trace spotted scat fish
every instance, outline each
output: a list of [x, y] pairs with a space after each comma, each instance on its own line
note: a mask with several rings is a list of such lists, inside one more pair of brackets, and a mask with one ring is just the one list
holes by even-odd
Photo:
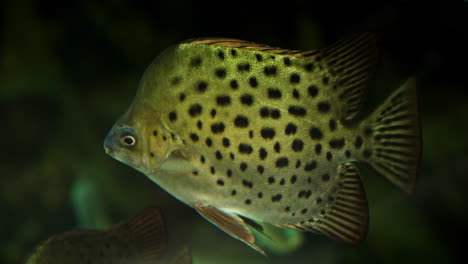
[[167, 233], [163, 218], [159, 209], [154, 207], [148, 207], [139, 214], [122, 223], [116, 225], [107, 230], [75, 230], [55, 235], [39, 245], [31, 255], [27, 258], [26, 264], [78, 264], [87, 263], [91, 264], [95, 263], [148, 264], [163, 263], [159, 261], [166, 251], [167, 243]]
[[154, 60], [142, 78], [138, 92], [131, 106], [112, 128], [104, 142], [106, 153], [140, 171], [181, 201], [193, 207], [207, 219], [229, 234], [263, 253], [247, 225], [262, 229], [256, 222], [265, 222], [283, 227], [320, 233], [341, 241], [356, 243], [364, 238], [367, 232], [368, 216], [367, 201], [357, 168], [352, 162], [357, 161], [366, 163], [397, 186], [408, 192], [413, 190], [419, 161], [420, 149], [420, 133], [416, 100], [415, 80], [411, 78], [392, 94], [371, 114], [364, 118], [358, 114], [364, 95], [366, 83], [372, 74], [377, 52], [374, 37], [365, 32], [320, 50], [305, 52], [281, 49], [234, 39], [214, 38], [190, 40], [169, 48]]

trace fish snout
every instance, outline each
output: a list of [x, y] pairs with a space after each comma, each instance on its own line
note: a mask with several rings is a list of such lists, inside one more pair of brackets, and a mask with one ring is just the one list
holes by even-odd
[[116, 151], [115, 138], [113, 134], [114, 133], [109, 133], [104, 140], [104, 142], [103, 146], [106, 153], [107, 154], [111, 154]]

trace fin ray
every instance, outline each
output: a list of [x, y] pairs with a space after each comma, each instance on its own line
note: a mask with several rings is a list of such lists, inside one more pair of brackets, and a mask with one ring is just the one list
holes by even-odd
[[389, 96], [372, 114], [369, 121], [366, 125], [370, 126], [372, 138], [371, 146], [373, 146], [372, 155], [366, 162], [372, 166], [376, 171], [384, 176], [395, 185], [409, 193], [413, 192], [419, 166], [421, 150], [421, 136], [416, 91], [415, 78], [411, 77], [403, 85]]

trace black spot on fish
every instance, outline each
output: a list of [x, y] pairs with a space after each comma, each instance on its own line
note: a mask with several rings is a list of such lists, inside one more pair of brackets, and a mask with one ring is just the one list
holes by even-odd
[[219, 68], [215, 70], [215, 75], [219, 78], [225, 78], [227, 74], [226, 71], [227, 70], [223, 68]]
[[216, 159], [221, 160], [223, 159], [223, 157], [220, 151], [219, 150], [215, 152]]
[[314, 170], [317, 166], [317, 162], [314, 160], [310, 162], [305, 165], [304, 170], [305, 171], [309, 172], [310, 171]]
[[328, 151], [326, 154], [326, 158], [329, 162], [330, 161], [332, 160], [332, 156], [331, 152]]
[[243, 162], [242, 161], [239, 167], [241, 171], [245, 171], [246, 170], [248, 166], [247, 163]]
[[197, 134], [193, 133], [192, 134], [191, 132], [190, 137], [192, 140], [193, 141], [195, 142], [199, 141], [199, 138]]
[[158, 135], [158, 131], [156, 130], [153, 131], [153, 136], [157, 136]]
[[196, 86], [196, 88], [200, 93], [204, 93], [207, 89], [208, 85], [208, 83], [204, 81], [199, 81]]
[[266, 76], [273, 76], [277, 74], [277, 67], [275, 66], [266, 66], [265, 68], [264, 66], [264, 71], [263, 71]]
[[316, 200], [317, 205], [318, 204], [322, 202], [323, 201], [321, 197], [318, 197]]
[[300, 97], [299, 91], [297, 89], [293, 89], [293, 90], [292, 94], [295, 99], [299, 99]]
[[291, 65], [291, 61], [290, 58], [286, 57], [283, 59], [283, 61], [286, 66], [290, 66]]
[[257, 61], [259, 61], [259, 62], [263, 60], [263, 58], [261, 54], [256, 54], [255, 56]]
[[282, 94], [280, 90], [275, 88], [268, 88], [267, 93], [269, 98], [272, 99], [280, 99], [282, 96]]
[[206, 138], [205, 142], [208, 147], [211, 147], [212, 146], [212, 142], [211, 138], [207, 137], [209, 138]]
[[317, 155], [321, 154], [322, 149], [322, 145], [319, 143], [318, 142], [315, 146], [315, 152]]
[[294, 167], [299, 168], [300, 168], [301, 164], [301, 161], [298, 159], [296, 162], [296, 166]]
[[211, 175], [212, 173], [214, 175], [216, 172], [214, 167], [212, 165], [210, 168]]
[[249, 123], [249, 121], [247, 117], [242, 115], [238, 115], [234, 120], [234, 124], [235, 126], [240, 128], [244, 128], [248, 127]]
[[327, 77], [323, 77], [322, 81], [324, 85], [328, 85], [329, 83], [329, 78]]
[[321, 177], [322, 180], [325, 181], [329, 181], [330, 179], [330, 175], [328, 174], [323, 174]]
[[297, 127], [296, 125], [292, 123], [288, 123], [285, 129], [285, 134], [288, 135], [295, 134], [297, 131]]
[[238, 84], [237, 80], [233, 80], [235, 79], [231, 80], [229, 84], [230, 84], [230, 87], [234, 90], [236, 90], [238, 88]]
[[314, 140], [318, 140], [322, 139], [323, 135], [320, 129], [316, 127], [312, 127], [309, 132], [310, 137]]
[[250, 71], [250, 64], [248, 63], [241, 63], [243, 64], [239, 64], [238, 63], [237, 68], [239, 72], [245, 72], [243, 71], [247, 72]]
[[190, 62], [190, 66], [193, 67], [197, 67], [201, 65], [202, 61], [203, 60], [199, 57], [194, 57], [196, 58], [192, 58]]
[[179, 101], [182, 102], [186, 99], [186, 97], [185, 93], [180, 93], [179, 96]]
[[326, 113], [330, 111], [330, 107], [331, 108], [329, 103], [327, 102], [319, 102], [318, 105], [318, 111], [323, 112], [321, 113]]
[[251, 129], [249, 132], [249, 138], [253, 138], [253, 132]]
[[211, 125], [211, 130], [214, 134], [218, 134], [224, 132], [225, 128], [225, 127], [224, 123], [220, 122], [216, 123], [215, 123]]
[[337, 126], [337, 124], [335, 120], [334, 119], [330, 119], [329, 122], [329, 127], [330, 131], [335, 131]]
[[355, 148], [358, 149], [362, 146], [363, 142], [363, 140], [361, 136], [357, 136], [355, 141], [354, 144]]
[[281, 194], [277, 194], [277, 195], [272, 196], [271, 200], [273, 201], [271, 202], [278, 202], [282, 199], [282, 195]]
[[270, 113], [272, 118], [275, 119], [279, 119], [281, 115], [280, 116], [280, 111], [277, 109], [272, 109]]
[[217, 183], [219, 186], [224, 186], [224, 181], [220, 179], [219, 180], [218, 178]]
[[194, 104], [189, 108], [189, 112], [188, 110], [190, 116], [195, 117], [201, 114], [202, 110], [202, 106], [199, 104]]
[[300, 82], [300, 75], [296, 73], [292, 73], [294, 74], [291, 74], [290, 78], [290, 82], [293, 84], [296, 84]]
[[306, 115], [306, 109], [302, 107], [298, 106], [289, 106], [288, 110], [289, 114], [296, 116], [297, 116], [301, 117]]
[[307, 69], [305, 70], [310, 72], [314, 70], [314, 64], [313, 63], [310, 63], [306, 64], [304, 68]]
[[244, 105], [251, 106], [253, 103], [253, 96], [249, 94], [243, 94], [240, 98], [241, 103]]
[[153, 157], [155, 156], [154, 152], [150, 152], [150, 156]]
[[244, 154], [251, 154], [253, 150], [252, 146], [248, 144], [244, 143], [240, 143], [238, 149], [239, 153]]
[[350, 150], [346, 150], [345, 153], [346, 158], [350, 158], [351, 157], [351, 153]]
[[310, 197], [312, 192], [310, 191], [312, 190], [301, 190], [298, 194], [298, 198], [306, 198], [306, 199]]
[[305, 214], [307, 212], [307, 208], [305, 208], [301, 210], [301, 214]]
[[340, 138], [342, 139], [336, 139], [332, 140], [329, 142], [329, 146], [334, 149], [340, 149], [344, 147], [345, 143], [345, 142], [344, 138]]
[[259, 174], [263, 174], [264, 170], [264, 167], [262, 165], [258, 165], [257, 167], [257, 171]]
[[272, 176], [268, 178], [268, 182], [269, 184], [273, 184], [275, 182], [275, 178]]
[[366, 159], [371, 157], [372, 153], [371, 150], [367, 149], [366, 148], [363, 152], [364, 159], [365, 157]]
[[215, 118], [213, 117], [215, 117], [217, 113], [216, 109], [212, 109], [210, 112], [211, 117]]
[[238, 193], [237, 192], [235, 189], [231, 191], [231, 195], [234, 196]]
[[277, 168], [281, 168], [286, 167], [289, 165], [289, 161], [287, 157], [282, 157], [277, 159], [275, 165]]
[[290, 183], [293, 184], [297, 181], [297, 177], [298, 176], [294, 175], [290, 178]]
[[234, 153], [230, 152], [229, 155], [232, 161], [233, 159], [234, 161], [235, 157]]
[[238, 56], [237, 55], [237, 51], [233, 49], [231, 51], [231, 55], [234, 57]]
[[312, 97], [316, 97], [318, 94], [318, 87], [314, 85], [310, 85], [308, 88], [308, 94]]
[[249, 79], [249, 83], [252, 88], [256, 88], [258, 86], [258, 82], [256, 78], [257, 77], [250, 77]]
[[251, 200], [250, 199], [246, 199], [245, 202], [246, 205], [250, 205], [251, 204]]
[[231, 177], [232, 175], [232, 170], [230, 169], [229, 168], [226, 172], [227, 177]]
[[266, 118], [269, 117], [270, 113], [269, 109], [266, 107], [262, 107], [260, 110], [260, 115], [262, 118]]
[[198, 176], [198, 171], [194, 170], [193, 172], [192, 170], [192, 175], [196, 176], [197, 174]]
[[171, 79], [171, 84], [174, 86], [178, 85], [182, 80], [182, 77], [178, 76], [175, 77]]
[[270, 139], [274, 138], [275, 134], [275, 130], [272, 128], [262, 128], [261, 131], [261, 136], [265, 139]]
[[222, 140], [222, 142], [223, 146], [227, 148], [228, 147], [230, 146], [230, 140], [228, 138], [224, 137]]
[[217, 55], [221, 60], [224, 60], [225, 59], [225, 55], [223, 51], [219, 51]]
[[216, 96], [216, 101], [219, 106], [226, 106], [231, 104], [231, 100], [230, 96], [226, 95]]
[[253, 187], [253, 183], [249, 181], [245, 180], [243, 180], [242, 183], [245, 187], [252, 188]]
[[304, 144], [302, 140], [298, 139], [294, 139], [294, 140], [291, 147], [292, 147], [293, 151], [295, 152], [299, 152], [303, 150]]
[[197, 128], [201, 130], [203, 126], [203, 124], [201, 120], [198, 120], [197, 123]]
[[279, 142], [276, 142], [274, 146], [274, 150], [278, 153], [282, 152], [281, 151], [281, 147]]
[[283, 209], [287, 212], [291, 211], [290, 210], [290, 207], [288, 206]]
[[261, 192], [260, 191], [257, 195], [258, 198], [262, 198], [263, 197], [263, 193]]
[[286, 184], [285, 183], [285, 179], [283, 178], [281, 179], [279, 184], [282, 185]]
[[171, 122], [175, 122], [177, 119], [177, 115], [175, 111], [173, 111], [169, 113], [169, 119]]
[[261, 160], [263, 160], [267, 157], [268, 153], [267, 152], [264, 148], [260, 148], [259, 152], [259, 156]]

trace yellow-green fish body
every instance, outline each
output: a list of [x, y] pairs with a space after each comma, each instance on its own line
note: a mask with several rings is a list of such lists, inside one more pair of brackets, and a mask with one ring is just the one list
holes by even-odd
[[413, 189], [419, 156], [420, 138], [415, 97], [414, 80], [407, 81], [367, 118], [356, 118], [365, 92], [365, 86], [371, 75], [377, 51], [371, 34], [361, 34], [322, 50], [307, 52], [285, 50], [233, 39], [205, 39], [191, 40], [169, 48], [150, 65], [141, 81], [139, 89], [130, 109], [114, 126], [105, 141], [105, 151], [115, 158], [139, 170], [180, 200], [197, 209], [202, 215], [228, 233], [262, 252], [255, 244], [255, 240], [245, 225], [250, 223], [247, 219], [270, 223], [283, 227], [318, 232], [353, 244], [363, 239], [367, 230], [367, 203], [358, 172], [351, 161], [361, 161], [369, 164], [393, 183], [409, 192]]
[[126, 221], [116, 225], [107, 230], [75, 230], [55, 235], [40, 244], [27, 259], [26, 264], [80, 264], [87, 263], [91, 264], [98, 263], [131, 264], [148, 264], [163, 263], [159, 261], [166, 251], [167, 243], [167, 233], [162, 216], [158, 208], [153, 207], [149, 207], [136, 216]]

